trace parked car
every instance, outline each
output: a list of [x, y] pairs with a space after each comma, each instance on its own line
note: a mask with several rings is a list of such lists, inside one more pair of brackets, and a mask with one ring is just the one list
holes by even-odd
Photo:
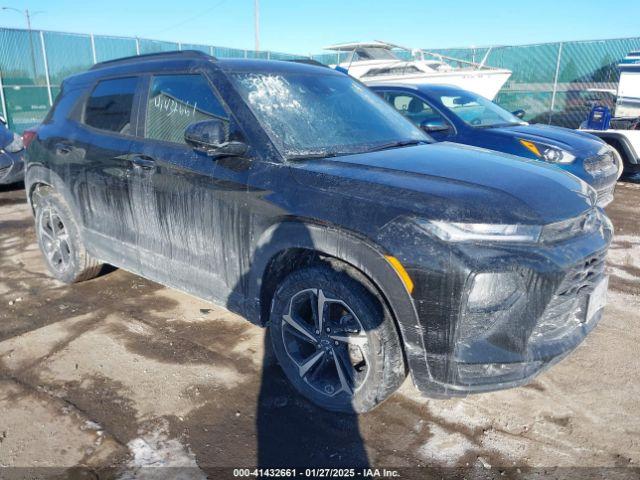
[[640, 52], [635, 51], [628, 54], [618, 65], [619, 81], [616, 89], [612, 95], [615, 100], [615, 104], [599, 103], [599, 107], [607, 107], [612, 115], [610, 122], [601, 117], [599, 121], [591, 116], [591, 112], [583, 117], [584, 122], [580, 125], [580, 129], [600, 138], [617, 150], [623, 160], [625, 172], [635, 177], [640, 173]]
[[419, 390], [430, 396], [452, 396], [522, 385], [571, 351], [601, 319], [607, 285], [603, 261], [612, 236], [611, 223], [596, 205], [595, 193], [581, 180], [554, 168], [471, 147], [435, 143], [361, 83], [334, 70], [297, 63], [254, 60], [218, 60], [196, 51], [142, 56], [106, 62], [65, 80], [54, 106], [38, 129], [25, 132], [27, 147], [26, 192], [34, 212], [38, 242], [52, 276], [67, 283], [91, 279], [105, 262], [224, 306], [269, 329], [276, 357], [294, 387], [313, 402], [331, 410], [366, 412], [388, 397], [403, 382], [408, 370]]
[[417, 86], [401, 85], [380, 85], [371, 87], [400, 112], [438, 141], [450, 141], [489, 149], [553, 164], [581, 178], [597, 190], [599, 206], [604, 207], [612, 201], [616, 182], [622, 171], [622, 163], [616, 151], [596, 137], [585, 133], [548, 125], [530, 125], [491, 101], [471, 92], [452, 86], [424, 85]]
[[10, 184], [22, 181], [24, 175], [23, 146], [22, 137], [12, 132], [7, 127], [6, 119], [0, 117], [0, 184]]

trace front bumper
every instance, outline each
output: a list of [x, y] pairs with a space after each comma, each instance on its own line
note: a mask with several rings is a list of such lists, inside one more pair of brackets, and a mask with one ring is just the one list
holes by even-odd
[[584, 179], [593, 186], [597, 193], [597, 205], [603, 209], [613, 201], [615, 187], [621, 172], [620, 167], [620, 162], [613, 150], [608, 150], [604, 152], [585, 159], [582, 165], [585, 170]]
[[[434, 397], [448, 397], [508, 388], [528, 383], [535, 376], [559, 361], [580, 344], [602, 317], [602, 308], [590, 300], [605, 282], [605, 256], [613, 232], [604, 225], [595, 232], [555, 244], [543, 245], [511, 245], [451, 244], [420, 235], [414, 244], [411, 252], [405, 251], [400, 259], [413, 281], [415, 288], [412, 294], [424, 351], [418, 352], [413, 344], [407, 354], [412, 356], [410, 363], [414, 383], [424, 394]], [[415, 361], [418, 355], [425, 367]], [[482, 286], [476, 281], [482, 277]], [[492, 281], [498, 288], [491, 287]]]
[[24, 168], [23, 151], [15, 153], [11, 153], [0, 149], [0, 184], [11, 184], [24, 180]]

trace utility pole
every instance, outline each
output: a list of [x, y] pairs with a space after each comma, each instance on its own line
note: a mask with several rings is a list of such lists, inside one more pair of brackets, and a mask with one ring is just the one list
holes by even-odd
[[34, 83], [37, 73], [36, 66], [35, 53], [35, 49], [32, 36], [31, 17], [39, 13], [44, 13], [42, 12], [38, 12], [30, 13], [28, 9], [25, 9], [24, 12], [18, 9], [12, 7], [8, 7], [4, 6], [6, 7], [2, 7], [2, 10], [10, 10], [15, 11], [25, 16], [26, 20], [29, 39], [30, 50], [33, 73]]
[[254, 0], [254, 18], [255, 40], [255, 50], [258, 51], [260, 50], [259, 37], [259, 0]]

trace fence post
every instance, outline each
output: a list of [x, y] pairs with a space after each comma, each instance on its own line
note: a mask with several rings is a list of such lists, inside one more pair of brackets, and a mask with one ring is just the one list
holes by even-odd
[[140, 55], [140, 45], [139, 38], [137, 37], [135, 38], [136, 42], [136, 55]]
[[48, 63], [45, 44], [44, 37], [42, 29], [40, 32], [40, 36], [42, 52], [44, 61], [44, 66], [46, 83], [47, 87], [49, 106], [52, 106], [53, 103], [51, 87], [49, 72]]
[[13, 125], [9, 125], [9, 119], [8, 117], [4, 93], [4, 89], [2, 79], [2, 73], [0, 70], [0, 101], [2, 109], [3, 117], [7, 123], [7, 127], [13, 127]]
[[95, 46], [94, 35], [92, 32], [90, 35], [91, 45], [93, 61], [94, 65], [95, 64], [97, 63], [97, 59]]
[[182, 42], [177, 42], [178, 50], [181, 51], [182, 49]]
[[550, 111], [549, 116], [548, 123], [551, 124], [551, 122], [555, 106], [559, 75], [562, 54], [563, 48], [563, 44], [561, 41], [559, 45], [558, 52], [554, 80]]

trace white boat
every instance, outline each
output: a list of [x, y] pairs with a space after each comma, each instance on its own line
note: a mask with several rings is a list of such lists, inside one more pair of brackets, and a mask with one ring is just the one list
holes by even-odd
[[[347, 59], [331, 67], [338, 67], [366, 84], [400, 83], [409, 84], [441, 84], [454, 85], [481, 95], [492, 100], [509, 78], [512, 72], [507, 69], [488, 67], [485, 63], [489, 50], [480, 63], [470, 62], [416, 49], [411, 50], [385, 42], [373, 41], [374, 42], [337, 44], [324, 48], [329, 51], [348, 52]], [[401, 59], [393, 49], [411, 51], [411, 59]]]

